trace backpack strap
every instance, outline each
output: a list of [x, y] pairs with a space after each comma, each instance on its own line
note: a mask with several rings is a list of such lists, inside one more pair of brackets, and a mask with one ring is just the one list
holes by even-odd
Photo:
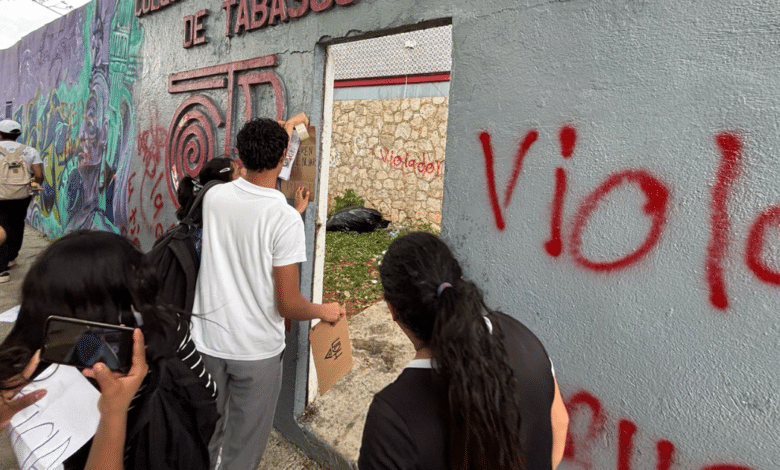
[[225, 183], [221, 180], [213, 180], [210, 181], [200, 189], [188, 213], [181, 223], [191, 226], [195, 225], [200, 226], [202, 222], [202, 213], [201, 206], [206, 193], [209, 189], [217, 185]]
[[21, 156], [24, 151], [27, 147], [27, 146], [21, 143], [17, 149], [12, 152], [10, 152], [6, 149], [0, 145], [0, 151], [6, 158], [10, 158], [14, 160], [21, 160]]

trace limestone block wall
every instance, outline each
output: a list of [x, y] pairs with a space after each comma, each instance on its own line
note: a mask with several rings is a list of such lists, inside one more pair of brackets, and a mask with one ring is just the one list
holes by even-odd
[[395, 225], [414, 223], [430, 224], [438, 229], [441, 222], [441, 210], [444, 176], [448, 99], [441, 97], [334, 101], [332, 141], [330, 160], [329, 197], [330, 207], [335, 204], [334, 197], [343, 195], [347, 189], [352, 189], [366, 201], [366, 206], [377, 209]]

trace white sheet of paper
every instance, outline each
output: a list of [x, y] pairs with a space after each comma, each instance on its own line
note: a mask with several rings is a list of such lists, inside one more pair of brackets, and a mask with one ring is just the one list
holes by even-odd
[[12, 446], [21, 470], [38, 470], [60, 468], [63, 461], [83, 446], [96, 432], [100, 416], [97, 405], [100, 394], [74, 366], [52, 365], [40, 375], [41, 376], [21, 390], [20, 395], [40, 389], [47, 389], [47, 394], [43, 399], [16, 414], [11, 421], [10, 433]]
[[0, 313], [0, 322], [12, 323], [16, 321], [20, 310], [20, 305], [17, 305], [9, 309], [4, 312]]
[[300, 146], [301, 140], [296, 130], [293, 130], [291, 138], [285, 155], [282, 169], [279, 175], [280, 178], [286, 181], [290, 178], [292, 168]]

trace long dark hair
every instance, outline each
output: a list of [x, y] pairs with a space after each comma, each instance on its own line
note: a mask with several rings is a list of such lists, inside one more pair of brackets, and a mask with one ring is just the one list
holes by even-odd
[[446, 384], [450, 423], [449, 452], [451, 469], [482, 469], [507, 468], [523, 470], [520, 430], [521, 417], [515, 394], [515, 380], [499, 331], [490, 332], [483, 316], [487, 313], [482, 294], [475, 284], [462, 278], [462, 270], [448, 246], [436, 236], [425, 232], [416, 232], [401, 237], [392, 242], [381, 262], [379, 269], [385, 298], [395, 311], [399, 321], [432, 350], [434, 361], [434, 371]]
[[199, 173], [197, 180], [189, 176], [185, 176], [179, 183], [177, 191], [177, 199], [179, 206], [176, 212], [176, 216], [178, 220], [183, 220], [189, 212], [192, 205], [196, 197], [198, 188], [213, 180], [220, 180], [226, 182], [233, 180], [233, 164], [232, 160], [226, 157], [219, 157], [211, 160], [204, 164]]
[[[166, 309], [158, 304], [159, 284], [154, 267], [150, 265], [142, 252], [126, 238], [111, 232], [79, 230], [56, 240], [40, 254], [23, 281], [19, 315], [12, 330], [0, 346], [0, 357], [10, 359], [9, 363], [0, 368], [0, 383], [4, 384], [21, 371], [34, 352], [42, 346], [46, 318], [53, 315], [141, 328], [145, 336], [147, 359], [150, 363], [175, 354], [177, 320], [175, 312]], [[138, 324], [134, 311], [139, 313], [143, 324]]]

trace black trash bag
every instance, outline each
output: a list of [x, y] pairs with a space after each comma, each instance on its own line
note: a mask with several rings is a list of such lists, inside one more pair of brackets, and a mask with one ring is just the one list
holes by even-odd
[[352, 231], [360, 233], [364, 233], [371, 232], [378, 228], [385, 228], [389, 225], [390, 221], [383, 218], [380, 212], [374, 209], [358, 206], [354, 206], [339, 211], [335, 213], [327, 220], [326, 227], [326, 231], [335, 231], [348, 232]]

